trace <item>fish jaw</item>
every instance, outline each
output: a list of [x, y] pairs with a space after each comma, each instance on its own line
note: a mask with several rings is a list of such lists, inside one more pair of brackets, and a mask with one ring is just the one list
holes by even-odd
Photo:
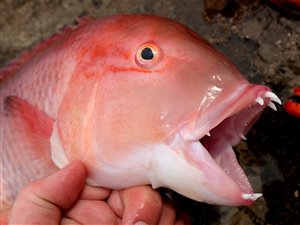
[[226, 205], [248, 205], [254, 202], [262, 194], [254, 193], [250, 183], [246, 175], [240, 166], [233, 151], [232, 146], [236, 146], [248, 131], [264, 109], [272, 100], [280, 103], [280, 100], [272, 94], [268, 88], [263, 86], [248, 84], [241, 88], [226, 101], [221, 105], [210, 115], [211, 121], [205, 115], [185, 125], [179, 129], [177, 133], [164, 144], [159, 146], [154, 152], [150, 161], [150, 168], [151, 174], [149, 178], [154, 188], [162, 186], [170, 188], [179, 193], [194, 200], [213, 204]]
[[[159, 150], [155, 151], [152, 157], [150, 166], [152, 172], [149, 177], [153, 188], [162, 187], [167, 187], [191, 199], [212, 204], [225, 205], [248, 205], [252, 203], [242, 198], [242, 194], [243, 194], [233, 180], [227, 179], [227, 175], [215, 164], [207, 151], [203, 148], [199, 142], [191, 142], [185, 151], [197, 152], [197, 154], [202, 156], [201, 161], [203, 162], [198, 161], [198, 167], [196, 167], [184, 157], [177, 154], [171, 149], [167, 149], [166, 146], [160, 146]], [[222, 195], [220, 195], [221, 191], [217, 189], [222, 189]], [[219, 179], [220, 176], [223, 179]]]

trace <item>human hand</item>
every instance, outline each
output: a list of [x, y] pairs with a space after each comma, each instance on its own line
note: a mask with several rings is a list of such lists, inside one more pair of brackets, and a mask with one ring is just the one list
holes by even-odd
[[112, 192], [108, 189], [102, 188], [97, 188], [85, 185], [86, 171], [84, 167], [81, 163], [76, 161], [59, 171], [49, 176], [33, 182], [24, 187], [18, 196], [12, 210], [9, 222], [11, 224], [67, 224], [71, 223], [78, 224], [133, 224], [137, 222], [144, 222], [148, 224], [184, 224], [187, 220], [180, 218], [176, 218], [175, 210], [171, 203], [162, 200], [158, 192], [147, 186], [135, 187]]

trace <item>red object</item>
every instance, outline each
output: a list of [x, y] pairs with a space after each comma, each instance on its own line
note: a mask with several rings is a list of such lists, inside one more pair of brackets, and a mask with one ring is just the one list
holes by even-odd
[[294, 116], [300, 118], [300, 100], [299, 102], [300, 96], [300, 86], [299, 86], [294, 89], [294, 94], [296, 94], [289, 99], [288, 99], [284, 105], [284, 108], [289, 114]]
[[268, 2], [273, 6], [279, 11], [286, 15], [291, 16], [296, 19], [300, 19], [300, 0], [269, 0]]
[[281, 6], [288, 5], [286, 4], [292, 5], [298, 7], [300, 7], [300, 0], [271, 0], [269, 1], [276, 5]]

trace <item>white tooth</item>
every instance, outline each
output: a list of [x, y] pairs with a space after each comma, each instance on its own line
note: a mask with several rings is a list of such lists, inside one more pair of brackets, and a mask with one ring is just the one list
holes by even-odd
[[246, 141], [247, 140], [245, 136], [242, 134], [240, 134], [240, 138]]
[[262, 106], [264, 104], [264, 100], [260, 97], [257, 97], [257, 99], [255, 101]]
[[272, 99], [270, 100], [276, 102], [281, 105], [282, 103], [280, 99], [272, 92], [268, 92], [270, 91], [266, 92], [264, 97]]
[[274, 103], [273, 102], [269, 102], [268, 105], [268, 106], [274, 110], [275, 111], [277, 111], [277, 109]]
[[173, 201], [172, 192], [168, 190], [168, 192], [167, 190], [164, 194], [168, 199]]
[[210, 137], [211, 135], [209, 131], [206, 135]]
[[255, 193], [249, 194], [243, 193], [242, 196], [243, 199], [248, 200], [254, 201], [258, 199], [258, 198], [262, 196], [262, 193]]

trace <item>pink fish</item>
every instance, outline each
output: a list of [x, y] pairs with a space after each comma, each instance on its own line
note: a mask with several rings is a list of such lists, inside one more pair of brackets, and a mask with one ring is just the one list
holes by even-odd
[[226, 58], [190, 29], [174, 21], [160, 17], [144, 15], [117, 15], [96, 20], [84, 19], [77, 27], [68, 29], [44, 42], [11, 63], [0, 71], [1, 89], [1, 125], [2, 143], [1, 147], [2, 167], [1, 194], [2, 210], [9, 210], [20, 188], [30, 181], [44, 176], [76, 159], [80, 159], [88, 169], [88, 184], [116, 189], [145, 184], [151, 184], [153, 188], [167, 187], [189, 198], [214, 204], [237, 205], [249, 205], [261, 195], [254, 192], [245, 174], [237, 162], [232, 146], [237, 145], [266, 106], [276, 109], [274, 102], [280, 103], [278, 97], [265, 86], [250, 84]]

